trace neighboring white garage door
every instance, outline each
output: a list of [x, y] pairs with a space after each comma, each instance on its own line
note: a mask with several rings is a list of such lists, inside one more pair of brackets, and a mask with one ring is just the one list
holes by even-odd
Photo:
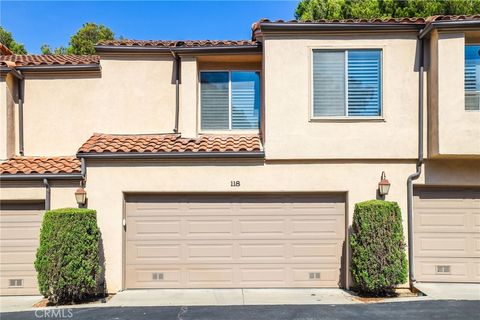
[[341, 282], [341, 272], [342, 254], [345, 236], [345, 205], [343, 195], [256, 195], [246, 196], [206, 195], [187, 196], [127, 196], [126, 211], [126, 265], [125, 280], [127, 288], [213, 288], [252, 287], [338, 287]]
[[419, 189], [415, 190], [414, 207], [414, 245], [416, 277], [418, 281], [451, 282], [480, 282], [480, 189], [457, 188], [445, 189]]
[[0, 204], [0, 285], [1, 295], [38, 295], [36, 272], [34, 266], [34, 262], [39, 241], [39, 235], [44, 209], [43, 203], [13, 203], [4, 202]]

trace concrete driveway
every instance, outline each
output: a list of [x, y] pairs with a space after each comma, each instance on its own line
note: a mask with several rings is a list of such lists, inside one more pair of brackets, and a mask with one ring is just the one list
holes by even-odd
[[19, 311], [30, 310], [34, 304], [40, 301], [44, 297], [40, 296], [0, 296], [0, 312], [8, 312]]
[[56, 309], [56, 314], [50, 309], [11, 313], [1, 313], [1, 320], [24, 320], [44, 318], [87, 320], [130, 320], [134, 319], [151, 320], [210, 320], [214, 319], [231, 320], [312, 320], [320, 319], [339, 320], [370, 320], [374, 319], [389, 320], [423, 320], [428, 319], [477, 320], [480, 313], [480, 304], [475, 301], [445, 301], [426, 300], [422, 301], [368, 304], [353, 304], [331, 305], [327, 304], [315, 305], [238, 306], [226, 306], [208, 307], [204, 306], [184, 307], [114, 307], [67, 309]]
[[109, 306], [213, 306], [236, 305], [264, 305], [297, 304], [305, 305], [312, 304], [346, 304], [357, 303], [352, 295], [346, 291], [338, 289], [158, 289], [150, 290], [129, 290], [117, 293], [107, 304]]
[[416, 283], [415, 287], [429, 297], [433, 299], [448, 300], [480, 300], [480, 284], [456, 283]]

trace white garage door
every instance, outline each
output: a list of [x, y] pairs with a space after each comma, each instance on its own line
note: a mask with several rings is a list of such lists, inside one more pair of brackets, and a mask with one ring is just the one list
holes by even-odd
[[1, 295], [38, 295], [36, 272], [34, 266], [34, 262], [39, 241], [39, 235], [44, 209], [43, 203], [12, 203], [4, 202], [0, 204], [0, 285]]
[[256, 195], [234, 196], [214, 195], [180, 196], [132, 196], [127, 198], [126, 211], [126, 263], [125, 282], [127, 288], [209, 288], [256, 287], [338, 287], [341, 282], [341, 264], [345, 233], [345, 205], [343, 195]]
[[418, 281], [453, 282], [480, 282], [480, 189], [459, 188], [441, 189], [429, 188], [431, 189], [419, 189], [415, 191], [414, 206], [414, 233], [415, 273]]

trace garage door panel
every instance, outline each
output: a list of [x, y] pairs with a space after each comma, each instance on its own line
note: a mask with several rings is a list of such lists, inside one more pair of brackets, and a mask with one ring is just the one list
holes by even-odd
[[[22, 264], [18, 265], [12, 265], [11, 271], [2, 270], [0, 278], [1, 291], [1, 295], [38, 295], [37, 282], [37, 275], [35, 271], [30, 268], [25, 268], [25, 265]], [[21, 285], [17, 286], [12, 286], [11, 280], [17, 280], [21, 281]]]
[[173, 220], [159, 220], [138, 218], [134, 223], [129, 223], [128, 228], [133, 228], [132, 233], [136, 234], [136, 237], [148, 238], [153, 237], [162, 237], [160, 236], [170, 237], [174, 236], [181, 237], [181, 221]]
[[[126, 288], [178, 288], [287, 287], [339, 286], [340, 262], [343, 249], [345, 222], [345, 206], [341, 196], [257, 196], [208, 196], [152, 197], [144, 204], [141, 197], [133, 197], [133, 203], [127, 203], [126, 265]], [[311, 272], [320, 276], [313, 279], [308, 278]], [[158, 281], [156, 274], [161, 274], [163, 279]], [[162, 209], [155, 212], [156, 205]], [[167, 201], [177, 201], [173, 205]], [[170, 212], [167, 208], [177, 208]]]
[[130, 264], [139, 266], [143, 264], [157, 263], [160, 258], [164, 264], [174, 263], [180, 263], [186, 260], [199, 263], [233, 263], [237, 264], [246, 263], [269, 263], [273, 262], [280, 263], [286, 263], [289, 261], [300, 263], [305, 262], [313, 262], [334, 263], [338, 262], [341, 257], [343, 242], [334, 241], [320, 240], [306, 242], [303, 240], [293, 240], [288, 243], [273, 242], [270, 240], [248, 240], [238, 241], [220, 244], [214, 240], [207, 241], [197, 241], [194, 243], [185, 243], [179, 244], [172, 241], [168, 243], [145, 243], [133, 242], [127, 243], [127, 259]]
[[419, 280], [423, 281], [444, 282], [480, 282], [480, 276], [479, 272], [480, 264], [477, 258], [461, 258], [420, 258], [415, 261], [417, 274], [422, 276]]
[[419, 281], [460, 282], [479, 282], [480, 246], [480, 189], [457, 188], [441, 189], [434, 188], [422, 189], [415, 190], [414, 205], [414, 247], [416, 275]]
[[39, 241], [40, 228], [43, 214], [43, 203], [14, 203], [2, 202], [0, 212], [0, 285], [1, 295], [19, 295], [38, 294], [36, 272], [34, 266], [34, 262]]
[[189, 220], [185, 221], [186, 227], [186, 236], [198, 236], [217, 237], [215, 236], [223, 237], [226, 235], [233, 235], [234, 231], [234, 223], [230, 220], [219, 220], [209, 219], [207, 220]]
[[182, 217], [177, 220], [167, 220], [160, 218], [157, 219], [129, 216], [128, 221], [128, 229], [127, 240], [156, 240], [166, 239], [170, 240], [193, 239], [207, 239], [218, 238], [245, 239], [280, 238], [285, 239], [312, 238], [343, 239], [344, 235], [344, 216], [339, 216], [328, 218], [306, 216], [284, 217], [232, 217], [228, 220], [224, 219], [220, 220], [213, 220], [209, 215], [202, 218]]
[[0, 254], [0, 261], [2, 261], [0, 267], [0, 271], [12, 269], [14, 270], [23, 264], [28, 265], [28, 268], [31, 268], [30, 264], [32, 264], [35, 259], [36, 251], [31, 249], [36, 245], [34, 244], [30, 247], [18, 248], [12, 247], [13, 250], [11, 251], [4, 248]]
[[480, 257], [480, 253], [478, 247], [479, 235], [475, 233], [451, 233], [447, 234], [443, 233], [416, 233], [414, 240], [416, 245], [414, 247], [415, 254], [420, 256], [427, 257], [443, 256], [452, 257], [466, 256], [473, 257]]
[[[177, 265], [171, 268], [165, 268], [163, 265], [133, 268], [127, 265], [127, 273], [131, 276], [126, 282], [144, 288], [221, 288], [230, 288], [247, 287], [251, 288], [274, 287], [335, 287], [339, 285], [339, 269], [338, 264], [324, 264], [320, 265], [312, 264], [307, 268], [305, 264], [299, 265], [294, 264], [286, 266], [275, 264], [267, 264], [263, 265], [255, 264], [245, 264], [236, 266], [230, 265], [225, 266], [211, 265], [204, 265], [196, 267], [189, 265]], [[161, 274], [161, 280], [154, 280], [154, 274]], [[316, 274], [319, 278], [310, 279], [310, 273]]]
[[454, 210], [444, 210], [440, 208], [435, 211], [431, 209], [426, 210], [416, 207], [416, 218], [414, 221], [415, 227], [418, 232], [442, 232], [446, 233], [451, 232], [480, 232], [480, 225], [478, 225], [478, 221], [480, 218], [480, 214], [476, 214], [473, 210], [464, 210], [460, 209]]
[[311, 236], [317, 238], [330, 238], [343, 239], [344, 231], [344, 216], [338, 216], [330, 219], [325, 218], [309, 219], [306, 218], [302, 219], [297, 217], [293, 218], [291, 223], [292, 227], [292, 236], [298, 236], [302, 237]]

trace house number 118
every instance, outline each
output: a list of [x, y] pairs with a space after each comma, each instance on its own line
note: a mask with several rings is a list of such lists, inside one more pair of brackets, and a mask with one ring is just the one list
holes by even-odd
[[231, 187], [240, 187], [240, 181], [231, 181]]

